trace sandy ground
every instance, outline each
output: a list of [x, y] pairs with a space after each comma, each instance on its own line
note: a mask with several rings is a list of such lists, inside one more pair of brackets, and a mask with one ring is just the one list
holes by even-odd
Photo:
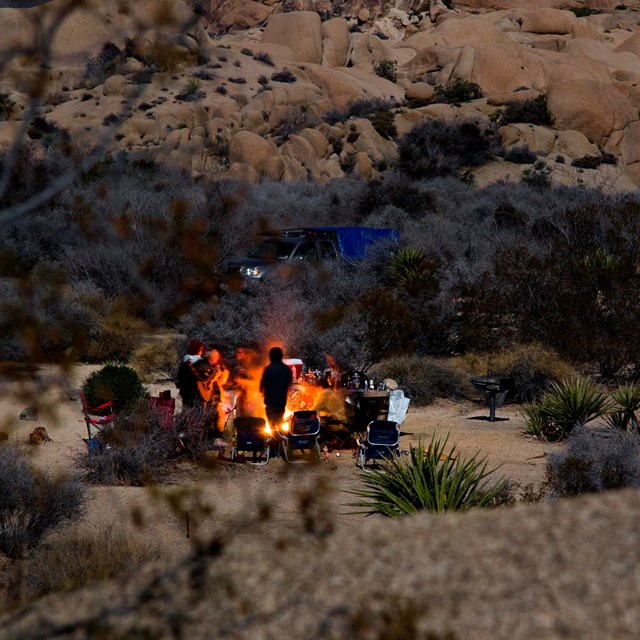
[[[213, 453], [204, 465], [198, 466], [186, 459], [176, 462], [160, 488], [121, 486], [90, 486], [88, 510], [83, 523], [98, 529], [112, 523], [125, 527], [141, 526], [145, 537], [158, 546], [174, 553], [188, 550], [194, 535], [211, 533], [231, 526], [255, 534], [266, 528], [283, 531], [300, 523], [303, 502], [310, 496], [319, 494], [329, 510], [335, 529], [348, 526], [364, 517], [352, 513], [348, 503], [354, 498], [346, 492], [361, 487], [361, 473], [356, 468], [351, 449], [331, 452], [326, 462], [302, 465], [290, 465], [280, 459], [272, 459], [267, 466], [218, 462]], [[521, 434], [524, 423], [520, 405], [508, 405], [497, 410], [500, 420], [492, 423], [479, 418], [488, 416], [488, 408], [481, 405], [441, 400], [428, 407], [410, 409], [402, 428], [401, 449], [406, 450], [420, 439], [426, 443], [434, 433], [442, 437], [449, 433], [449, 444], [456, 444], [461, 455], [466, 458], [478, 452], [487, 457], [489, 467], [500, 467], [496, 473], [523, 485], [540, 483], [544, 479], [545, 454], [557, 446], [538, 442]], [[59, 388], [49, 391], [42, 397], [56, 408], [56, 416], [41, 413], [37, 422], [17, 419], [27, 400], [19, 397], [20, 388], [15, 382], [2, 385], [1, 428], [9, 433], [9, 441], [20, 443], [29, 454], [33, 463], [54, 473], [79, 470], [78, 460], [87, 450], [82, 438], [86, 433], [79, 399], [72, 400]], [[53, 441], [40, 445], [27, 445], [29, 433], [38, 425], [46, 428]], [[265, 522], [245, 524], [246, 517], [258, 512], [265, 505], [270, 505], [272, 516]], [[80, 367], [73, 372], [70, 387], [75, 388], [93, 369], [89, 367]], [[154, 394], [170, 385], [148, 385]], [[189, 514], [189, 539], [187, 539], [187, 510]]]

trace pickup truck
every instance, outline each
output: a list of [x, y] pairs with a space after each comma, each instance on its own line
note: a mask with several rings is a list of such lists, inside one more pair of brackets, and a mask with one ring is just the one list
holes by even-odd
[[267, 234], [264, 240], [245, 257], [228, 263], [226, 271], [230, 274], [239, 272], [244, 278], [264, 279], [266, 273], [278, 266], [335, 259], [340, 257], [352, 262], [362, 260], [373, 245], [383, 242], [390, 244], [398, 244], [400, 234], [394, 229], [378, 229], [363, 227], [318, 227], [308, 228], [287, 229]]

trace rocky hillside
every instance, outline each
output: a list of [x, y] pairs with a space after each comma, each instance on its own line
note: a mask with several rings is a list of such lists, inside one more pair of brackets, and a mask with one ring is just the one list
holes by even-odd
[[[299, 0], [192, 0], [188, 3], [145, 0], [126, 10], [116, 0], [104, 0], [94, 8], [70, 13], [55, 34], [39, 111], [46, 121], [68, 130], [74, 142], [83, 145], [103, 144], [110, 152], [123, 151], [136, 158], [174, 164], [198, 174], [233, 177], [249, 181], [313, 179], [323, 181], [352, 174], [370, 179], [392, 166], [398, 155], [397, 139], [428, 117], [452, 122], [472, 118], [497, 131], [503, 151], [473, 173], [478, 185], [503, 179], [518, 180], [524, 165], [533, 163], [536, 157], [508, 152], [526, 146], [540, 158], [536, 170], [548, 173], [555, 182], [631, 190], [640, 184], [640, 0], [619, 4], [613, 0], [541, 0], [467, 0], [445, 4], [437, 0], [347, 0], [339, 2]], [[12, 54], [0, 71], [0, 143], [6, 146], [18, 130], [35, 88], [40, 88], [38, 65], [27, 49], [37, 22], [48, 24], [63, 7], [62, 0], [54, 0], [39, 8], [0, 8], [3, 50]]]

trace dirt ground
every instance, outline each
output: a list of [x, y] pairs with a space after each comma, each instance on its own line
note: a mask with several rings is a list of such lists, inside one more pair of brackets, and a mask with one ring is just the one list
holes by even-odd
[[[280, 459], [272, 459], [267, 466], [219, 462], [213, 452], [203, 466], [186, 459], [177, 461], [163, 484], [156, 488], [123, 486], [89, 486], [90, 499], [84, 522], [74, 524], [98, 528], [114, 523], [125, 528], [139, 528], [145, 538], [161, 549], [169, 550], [172, 555], [187, 550], [194, 537], [232, 528], [236, 533], [259, 534], [267, 528], [277, 531], [300, 525], [310, 498], [324, 503], [335, 529], [349, 526], [364, 517], [351, 512], [349, 491], [361, 487], [361, 472], [356, 468], [351, 449], [331, 452], [327, 461], [313, 464], [290, 465]], [[558, 445], [542, 443], [522, 435], [524, 421], [520, 405], [507, 405], [497, 410], [498, 422], [487, 421], [488, 407], [478, 404], [440, 400], [425, 408], [411, 407], [402, 428], [401, 449], [408, 450], [411, 444], [428, 441], [433, 435], [444, 436], [449, 433], [449, 444], [456, 444], [461, 455], [466, 458], [478, 452], [487, 457], [489, 467], [499, 467], [496, 473], [522, 485], [541, 483], [544, 477], [547, 454]], [[78, 471], [78, 459], [87, 452], [82, 438], [86, 431], [79, 399], [72, 400], [59, 387], [40, 396], [50, 405], [56, 407], [56, 417], [41, 411], [38, 421], [26, 421], [17, 419], [26, 402], [16, 382], [0, 384], [0, 429], [9, 432], [9, 441], [20, 443], [29, 454], [33, 463], [53, 473]], [[28, 434], [37, 426], [44, 426], [53, 441], [40, 445], [28, 445]], [[76, 388], [93, 369], [79, 366], [72, 374], [70, 389]], [[264, 511], [267, 504], [271, 517], [257, 520], [252, 516]], [[171, 385], [147, 385], [153, 395]]]

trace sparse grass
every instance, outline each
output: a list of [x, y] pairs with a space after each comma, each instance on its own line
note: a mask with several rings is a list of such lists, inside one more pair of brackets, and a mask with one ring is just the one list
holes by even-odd
[[159, 553], [148, 539], [144, 539], [134, 533], [117, 530], [112, 524], [101, 530], [85, 529], [68, 534], [39, 547], [29, 555], [26, 571], [26, 588], [28, 601], [53, 593], [76, 590], [92, 582], [133, 572], [146, 562], [159, 558]]

